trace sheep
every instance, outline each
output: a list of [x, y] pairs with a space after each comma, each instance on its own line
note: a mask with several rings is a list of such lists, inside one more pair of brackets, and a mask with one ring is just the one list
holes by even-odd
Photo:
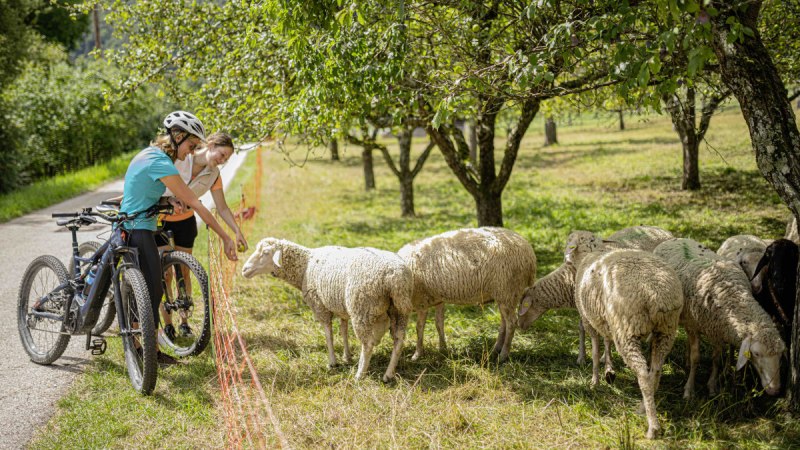
[[335, 367], [337, 363], [333, 345], [332, 320], [335, 315], [341, 319], [341, 332], [344, 343], [344, 361], [350, 363], [350, 354], [347, 331], [348, 320], [352, 320], [354, 332], [361, 342], [361, 350], [356, 379], [362, 378], [368, 369], [373, 349], [390, 326], [394, 345], [389, 365], [383, 377], [385, 383], [393, 379], [402, 349], [408, 317], [412, 310], [411, 298], [412, 280], [410, 271], [398, 254], [372, 248], [347, 248], [335, 246], [328, 246], [310, 249], [290, 241], [273, 238], [265, 238], [260, 241], [255, 251], [244, 265], [242, 275], [247, 278], [260, 274], [269, 273], [302, 291], [304, 300], [311, 309], [315, 317], [324, 327], [330, 367]]
[[737, 235], [729, 238], [718, 248], [717, 255], [735, 262], [740, 265], [747, 275], [748, 279], [752, 278], [757, 264], [764, 254], [764, 252], [771, 241], [769, 242], [753, 235]]
[[757, 301], [772, 318], [778, 328], [785, 343], [789, 346], [791, 330], [794, 316], [798, 259], [798, 245], [789, 239], [778, 239], [770, 244], [763, 253], [762, 257], [757, 263], [754, 273], [751, 277], [751, 287]]
[[653, 226], [634, 226], [622, 229], [612, 234], [607, 238], [605, 243], [612, 248], [636, 249], [651, 252], [661, 243], [674, 238], [674, 235], [670, 232], [661, 228]]
[[[680, 279], [675, 271], [652, 253], [633, 249], [611, 249], [592, 233], [584, 231], [576, 231], [569, 235], [565, 254], [566, 264], [575, 265], [575, 302], [592, 340], [593, 374], [591, 383], [594, 387], [598, 384], [599, 352], [599, 336], [612, 339], [624, 362], [635, 372], [643, 399], [642, 403], [648, 422], [647, 439], [654, 439], [660, 431], [654, 397], [659, 385], [663, 364], [667, 355], [673, 346], [684, 301]], [[650, 360], [649, 365], [641, 349], [641, 340], [649, 336], [651, 340]]]
[[524, 289], [534, 283], [536, 274], [536, 258], [533, 248], [525, 238], [508, 229], [493, 227], [456, 229], [402, 246], [398, 253], [406, 262], [413, 273], [413, 309], [417, 314], [417, 345], [412, 360], [419, 358], [424, 353], [423, 340], [426, 310], [437, 305], [437, 325], [440, 337], [440, 349], [445, 346], [443, 331], [443, 304], [478, 305], [494, 300], [497, 304], [502, 319], [496, 343], [491, 356], [501, 362], [508, 359], [511, 344], [517, 323], [517, 311]]
[[684, 399], [693, 398], [697, 364], [699, 360], [699, 336], [704, 334], [711, 342], [713, 348], [711, 373], [708, 382], [709, 393], [714, 395], [718, 392], [717, 383], [720, 357], [725, 344], [740, 345], [737, 370], [741, 369], [749, 359], [756, 368], [765, 391], [771, 396], [780, 392], [780, 368], [781, 358], [786, 348], [772, 320], [754, 299], [746, 276], [737, 264], [721, 257], [692, 239], [677, 239], [660, 244], [653, 252], [676, 270], [682, 282], [686, 304], [680, 321], [687, 333], [689, 348], [689, 375], [684, 390]]

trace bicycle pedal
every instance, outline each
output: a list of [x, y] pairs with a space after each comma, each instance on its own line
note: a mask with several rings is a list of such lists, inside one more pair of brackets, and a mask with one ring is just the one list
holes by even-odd
[[92, 355], [101, 355], [105, 353], [107, 346], [106, 340], [102, 338], [97, 339], [93, 339], [90, 348]]

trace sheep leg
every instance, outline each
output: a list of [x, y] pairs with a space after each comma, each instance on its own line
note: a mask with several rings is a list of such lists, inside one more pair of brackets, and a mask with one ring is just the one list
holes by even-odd
[[689, 359], [689, 375], [684, 390], [684, 399], [689, 399], [694, 396], [696, 372], [699, 361], [700, 344], [699, 335], [695, 330], [687, 330], [687, 339]]
[[496, 358], [498, 363], [501, 362], [499, 358], [503, 345], [505, 341], [506, 333], [506, 318], [504, 314], [501, 314], [501, 322], [496, 342], [490, 355], [490, 359], [494, 361]]
[[445, 307], [444, 302], [436, 307], [435, 316], [436, 326], [439, 338], [439, 351], [443, 353], [447, 352], [447, 348], [444, 331], [444, 321]]
[[585, 329], [582, 319], [579, 323], [579, 346], [578, 353], [577, 364], [581, 365], [585, 364], [586, 355], [585, 338]]
[[395, 371], [401, 355], [408, 320], [408, 316], [395, 313], [391, 319], [392, 323], [392, 336], [394, 344], [389, 364], [383, 378], [383, 382], [388, 382], [395, 378]]
[[499, 362], [504, 362], [508, 360], [511, 345], [515, 332], [517, 322], [514, 308], [501, 307], [501, 316], [505, 316], [505, 332], [502, 349], [499, 358]]
[[641, 350], [641, 345], [639, 339], [635, 337], [630, 337], [617, 343], [617, 349], [626, 364], [636, 373], [639, 386], [642, 393], [644, 408], [648, 422], [648, 430], [646, 434], [646, 439], [653, 439], [660, 433], [660, 426], [657, 417], [654, 396], [655, 375], [648, 368], [648, 364]]
[[334, 350], [333, 338], [332, 334], [332, 318], [329, 314], [325, 317], [320, 319], [322, 323], [324, 329], [329, 359], [328, 368], [335, 368], [337, 365], [336, 358]]
[[603, 338], [604, 346], [604, 352], [603, 356], [605, 364], [605, 372], [604, 377], [605, 381], [609, 384], [613, 384], [615, 380], [616, 375], [613, 366], [610, 347], [611, 347], [611, 341], [607, 338]]
[[722, 347], [719, 345], [714, 345], [712, 352], [712, 368], [707, 385], [709, 393], [709, 395], [714, 395], [718, 394], [718, 386], [717, 382], [722, 351]]
[[382, 315], [370, 320], [364, 321], [360, 321], [354, 320], [353, 325], [355, 333], [362, 343], [361, 352], [358, 369], [355, 378], [360, 379], [367, 373], [374, 348], [380, 341], [382, 337], [386, 332], [390, 325], [389, 315]]
[[369, 367], [370, 362], [372, 353], [374, 346], [372, 339], [362, 339], [361, 351], [358, 368], [355, 378], [360, 380], [365, 375]]
[[348, 332], [348, 320], [343, 318], [340, 321], [340, 331], [343, 342], [344, 349], [344, 353], [343, 357], [345, 364], [352, 364], [352, 357], [349, 345]]
[[427, 309], [423, 309], [416, 312], [417, 317], [416, 326], [416, 331], [417, 337], [415, 353], [412, 356], [412, 361], [415, 361], [422, 357], [424, 353], [424, 331], [427, 315]]
[[591, 341], [592, 349], [592, 375], [591, 386], [594, 387], [598, 384], [599, 380], [599, 363], [600, 359], [599, 344], [599, 337], [596, 331], [590, 326], [586, 327], [588, 329]]

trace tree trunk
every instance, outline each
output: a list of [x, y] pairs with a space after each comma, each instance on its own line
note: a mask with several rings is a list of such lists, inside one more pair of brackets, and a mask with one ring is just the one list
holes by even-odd
[[678, 134], [682, 145], [683, 155], [683, 177], [681, 186], [683, 190], [695, 190], [700, 189], [701, 185], [699, 177], [699, 138], [695, 127], [696, 109], [695, 90], [687, 87], [685, 99], [681, 100], [677, 93], [670, 95], [665, 95], [663, 99], [667, 110], [670, 115], [675, 130]]
[[415, 217], [413, 183], [414, 175], [412, 175], [410, 165], [410, 159], [413, 133], [413, 129], [406, 127], [399, 132], [398, 137], [398, 144], [400, 153], [399, 160], [399, 176], [401, 195], [401, 211], [402, 217]]
[[373, 164], [373, 153], [372, 155], [373, 147], [368, 146], [363, 149], [362, 154], [363, 168], [364, 172], [365, 186], [365, 190], [367, 191], [375, 189], [375, 180]]
[[328, 144], [329, 152], [330, 150], [331, 160], [334, 161], [338, 161], [340, 160], [338, 144], [338, 140], [334, 139], [331, 139]]
[[552, 117], [547, 117], [545, 123], [545, 139], [544, 146], [547, 146], [558, 143], [557, 138], [556, 127], [556, 123]]
[[[787, 98], [787, 92], [758, 32], [758, 18], [761, 5], [759, 0], [748, 4], [747, 9], [736, 9], [724, 3], [714, 3], [721, 13], [711, 19], [713, 35], [712, 46], [720, 65], [720, 71], [723, 81], [739, 101], [743, 115], [748, 126], [759, 169], [762, 174], [773, 186], [797, 218], [800, 214], [800, 135], [792, 108]], [[791, 373], [787, 388], [788, 408], [795, 413], [800, 413], [800, 349], [797, 340], [800, 336], [798, 314], [800, 307], [795, 307], [795, 319], [792, 332], [792, 344], [789, 352]], [[731, 18], [754, 31], [755, 37], [744, 37], [743, 42], [735, 38], [733, 43], [727, 43], [731, 25], [726, 22]], [[798, 283], [797, 297], [800, 298], [800, 283]]]
[[620, 131], [625, 130], [624, 117], [624, 113], [622, 109], [620, 109], [618, 110], [619, 120], [619, 129]]
[[469, 151], [469, 158], [473, 166], [477, 166], [478, 162], [477, 152], [478, 150], [478, 144], [476, 128], [474, 119], [471, 119], [466, 122], [467, 126], [467, 132]]
[[701, 187], [699, 176], [699, 144], [695, 134], [690, 132], [687, 136], [682, 136], [683, 158], [683, 169], [682, 190], [699, 190]]
[[477, 212], [478, 226], [490, 226], [503, 227], [502, 197], [502, 193], [494, 193], [487, 189], [481, 189], [474, 197], [476, 204]]

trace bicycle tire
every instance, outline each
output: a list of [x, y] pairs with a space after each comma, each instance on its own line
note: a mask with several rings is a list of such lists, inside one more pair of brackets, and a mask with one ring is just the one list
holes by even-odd
[[[209, 295], [208, 278], [205, 270], [196, 258], [191, 254], [180, 251], [165, 252], [162, 258], [162, 277], [166, 276], [168, 271], [181, 266], [187, 267], [201, 289], [202, 295], [202, 313], [200, 332], [196, 334], [194, 339], [172, 339], [165, 333], [161, 333], [161, 341], [179, 357], [195, 356], [203, 352], [208, 345], [211, 335], [211, 316]], [[196, 303], [193, 302], [193, 307], [196, 312]], [[165, 299], [169, 295], [165, 289]], [[162, 330], [164, 325], [161, 323]]]
[[[103, 334], [112, 324], [116, 316], [116, 309], [113, 296], [113, 289], [109, 289], [102, 308], [99, 314], [97, 322], [91, 331], [92, 335], [99, 336]], [[95, 253], [101, 246], [100, 242], [92, 241], [87, 241], [79, 245], [79, 256], [84, 257]], [[74, 259], [70, 258], [69, 274], [74, 274]]]
[[122, 270], [120, 290], [122, 296], [119, 300], [122, 310], [117, 310], [117, 318], [121, 329], [134, 330], [133, 323], [138, 322], [138, 332], [141, 354], [136, 347], [133, 332], [122, 336], [123, 346], [126, 365], [130, 381], [135, 389], [144, 395], [149, 395], [154, 390], [157, 379], [157, 351], [156, 330], [153, 318], [152, 308], [146, 283], [144, 277], [139, 269], [134, 267], [130, 267]]
[[[39, 298], [45, 295], [62, 283], [66, 282], [69, 278], [67, 271], [62, 262], [52, 255], [44, 255], [36, 258], [28, 266], [23, 276], [18, 296], [18, 328], [23, 347], [28, 354], [32, 362], [44, 365], [49, 365], [59, 358], [64, 352], [69, 342], [71, 336], [65, 331], [64, 322], [50, 319], [37, 319], [28, 317], [29, 309], [33, 305], [30, 301], [31, 291], [35, 290], [34, 296]], [[36, 329], [42, 336], [53, 336], [52, 342], [45, 344], [37, 344], [37, 340], [32, 333], [31, 324], [38, 324], [46, 321], [53, 325], [50, 330]], [[48, 312], [59, 313], [65, 318], [67, 314], [67, 302], [64, 296], [69, 295], [70, 289], [62, 290], [55, 306]], [[43, 270], [49, 270], [55, 274], [56, 280], [47, 280], [43, 283], [36, 283], [37, 275]]]

